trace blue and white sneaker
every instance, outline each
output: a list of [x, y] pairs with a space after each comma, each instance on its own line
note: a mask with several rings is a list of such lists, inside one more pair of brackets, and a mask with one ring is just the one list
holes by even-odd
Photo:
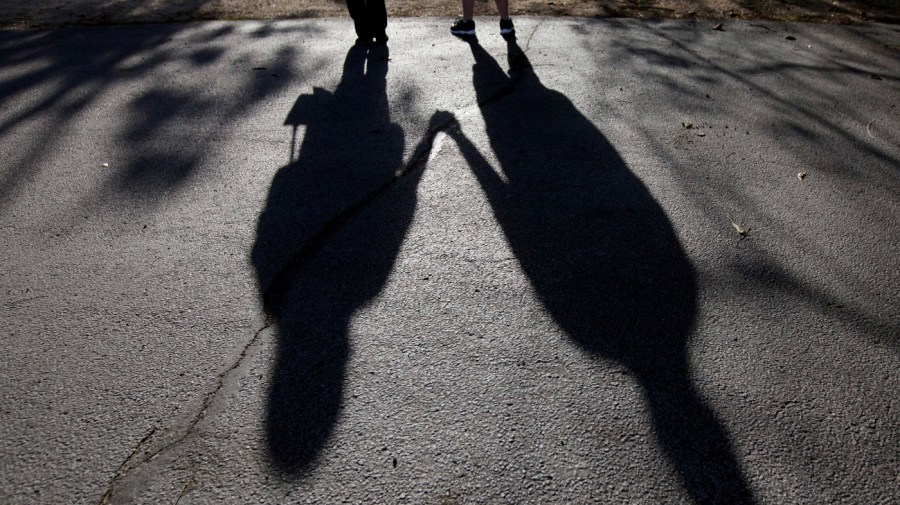
[[500, 32], [502, 35], [506, 35], [514, 33], [515, 29], [511, 17], [506, 19], [501, 19], [499, 25], [500, 23]]

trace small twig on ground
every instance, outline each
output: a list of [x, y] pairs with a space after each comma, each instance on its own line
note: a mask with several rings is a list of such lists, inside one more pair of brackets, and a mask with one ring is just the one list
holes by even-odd
[[175, 501], [173, 505], [177, 505], [185, 494], [188, 489], [191, 482], [192, 481], [188, 481], [183, 484], [180, 494]]

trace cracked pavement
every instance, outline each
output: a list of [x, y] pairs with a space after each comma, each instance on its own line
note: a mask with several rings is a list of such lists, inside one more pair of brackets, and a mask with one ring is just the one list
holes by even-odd
[[[486, 17], [477, 44], [449, 36], [443, 19], [391, 19], [388, 49], [356, 47], [348, 19], [77, 28], [1, 32], [0, 189], [0, 327], [3, 333], [0, 503], [894, 503], [898, 494], [900, 432], [898, 203], [900, 29], [889, 25], [835, 26], [732, 22], [715, 31], [708, 22], [563, 19], [517, 18], [518, 44], [504, 41]], [[742, 240], [731, 221], [751, 230]]]

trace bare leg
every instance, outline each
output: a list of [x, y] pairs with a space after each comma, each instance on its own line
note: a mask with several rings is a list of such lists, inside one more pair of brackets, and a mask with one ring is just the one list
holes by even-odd
[[[474, 8], [475, 0], [462, 0], [463, 12], [463, 19], [468, 20], [472, 20], [474, 15]], [[508, 2], [508, 0], [497, 0], [500, 1]]]
[[505, 19], [509, 18], [509, 0], [495, 0], [495, 2], [499, 15], [501, 19]]

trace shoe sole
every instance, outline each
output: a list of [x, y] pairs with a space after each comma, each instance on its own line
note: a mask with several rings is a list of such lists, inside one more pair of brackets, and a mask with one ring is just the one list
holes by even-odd
[[508, 29], [504, 30], [502, 29], [501, 28], [500, 33], [504, 35], [513, 33], [516, 31], [513, 29]]
[[451, 34], [456, 35], [475, 35], [476, 31], [474, 30], [451, 30]]

